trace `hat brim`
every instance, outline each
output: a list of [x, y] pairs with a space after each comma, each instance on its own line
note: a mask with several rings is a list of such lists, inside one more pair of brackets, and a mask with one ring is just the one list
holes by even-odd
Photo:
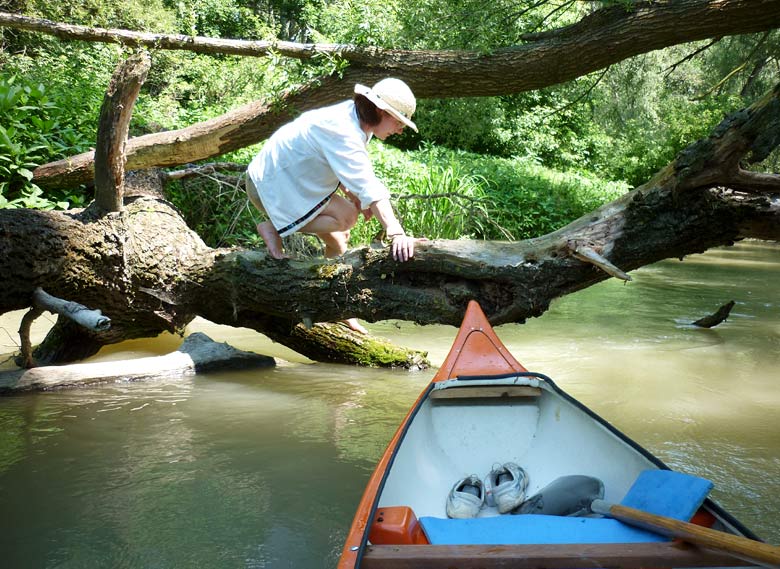
[[360, 84], [356, 84], [354, 88], [355, 93], [364, 96], [376, 106], [379, 108], [388, 112], [397, 119], [407, 126], [411, 128], [416, 132], [419, 132], [415, 123], [403, 115], [385, 101], [375, 95], [373, 91], [370, 87]]

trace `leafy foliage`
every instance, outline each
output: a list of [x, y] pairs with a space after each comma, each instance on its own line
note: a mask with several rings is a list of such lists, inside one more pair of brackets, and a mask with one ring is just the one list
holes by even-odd
[[[422, 236], [520, 238], [553, 230], [631, 186], [641, 184], [686, 145], [705, 134], [728, 110], [745, 105], [775, 82], [780, 31], [671, 48], [636, 57], [591, 76], [539, 91], [504, 97], [420, 101], [416, 118], [421, 134], [408, 133], [392, 142], [406, 154], [386, 145], [372, 144], [378, 170], [398, 196], [398, 209], [408, 227]], [[589, 11], [610, 5], [631, 10], [632, 0], [605, 0], [590, 3], [498, 0], [488, 7], [476, 0], [134, 0], [119, 3], [102, 0], [9, 0], [12, 11], [91, 26], [250, 39], [263, 38], [349, 43], [411, 49], [470, 49], [484, 52], [528, 41], [528, 34], [572, 23]], [[4, 99], [0, 125], [0, 186], [3, 206], [50, 207], [85, 204], [89, 190], [45, 193], [30, 183], [30, 172], [39, 164], [80, 152], [92, 145], [104, 88], [122, 52], [117, 46], [61, 42], [43, 35], [3, 30], [0, 54], [0, 88]], [[154, 51], [152, 68], [134, 110], [131, 135], [177, 128], [214, 117], [253, 99], [273, 100], [279, 92], [313, 77], [340, 73], [345, 63], [331, 57], [304, 63], [275, 56], [259, 59]], [[171, 194], [194, 226], [212, 243], [255, 243], [253, 213], [243, 210], [244, 199], [239, 187], [228, 189], [207, 180], [179, 184]], [[354, 230], [356, 242], [369, 240], [378, 227], [369, 223]], [[246, 149], [225, 158], [248, 162], [254, 150]]]
[[79, 196], [55, 195], [44, 197], [42, 190], [31, 182], [34, 168], [38, 165], [47, 162], [57, 155], [81, 152], [87, 148], [87, 141], [76, 129], [64, 123], [67, 119], [67, 113], [51, 99], [44, 84], [31, 82], [15, 75], [0, 78], [0, 207], [23, 207], [49, 209], [56, 207], [63, 208], [68, 206], [67, 197], [71, 197], [73, 202], [82, 202]]

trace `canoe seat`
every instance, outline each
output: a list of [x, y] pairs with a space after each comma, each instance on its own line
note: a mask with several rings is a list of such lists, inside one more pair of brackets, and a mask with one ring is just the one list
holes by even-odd
[[537, 387], [526, 386], [522, 385], [492, 385], [490, 386], [468, 386], [434, 390], [430, 394], [430, 399], [449, 399], [472, 398], [497, 398], [520, 397], [539, 397], [541, 394], [541, 389]]
[[502, 515], [490, 517], [463, 519], [452, 519], [423, 516], [419, 521], [430, 543], [434, 545], [510, 545], [543, 544], [601, 543], [635, 543], [669, 541], [664, 536], [632, 527], [613, 519], [603, 518], [585, 518], [544, 515]]
[[[614, 519], [532, 515], [510, 515], [465, 519], [453, 519], [430, 517], [421, 517], [419, 521], [430, 543], [438, 545], [514, 545], [537, 544], [608, 543], [633, 543], [670, 541], [666, 537], [630, 526]], [[687, 474], [666, 470], [651, 469], [642, 471], [620, 504], [671, 518], [688, 521], [702, 504], [713, 485], [710, 481]]]

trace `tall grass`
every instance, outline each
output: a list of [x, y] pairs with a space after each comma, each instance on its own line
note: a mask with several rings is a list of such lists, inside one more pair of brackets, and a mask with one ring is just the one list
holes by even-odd
[[[453, 239], [463, 238], [520, 240], [552, 232], [629, 190], [626, 183], [606, 181], [586, 172], [562, 172], [547, 168], [530, 160], [517, 158], [509, 159], [449, 150], [438, 147], [427, 147], [419, 151], [402, 152], [389, 146], [376, 144], [371, 150], [377, 172], [394, 194], [394, 204], [406, 230], [417, 236]], [[355, 242], [363, 243], [380, 228], [375, 224], [367, 231], [358, 226], [351, 237]]]

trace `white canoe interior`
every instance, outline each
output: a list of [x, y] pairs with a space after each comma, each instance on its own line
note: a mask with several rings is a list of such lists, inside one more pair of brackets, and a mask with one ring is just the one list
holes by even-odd
[[[483, 480], [494, 465], [512, 461], [525, 469], [529, 480], [526, 496], [531, 496], [558, 477], [574, 474], [593, 476], [604, 482], [606, 501], [617, 503], [621, 501], [641, 471], [660, 467], [650, 457], [572, 400], [562, 395], [544, 381], [520, 377], [513, 379], [466, 381], [452, 380], [438, 384], [425, 400], [412, 420], [396, 454], [378, 503], [379, 507], [410, 506], [418, 518], [423, 516], [446, 517], [445, 506], [447, 496], [455, 482], [474, 473]], [[499, 515], [495, 508], [483, 507], [479, 517]]]

